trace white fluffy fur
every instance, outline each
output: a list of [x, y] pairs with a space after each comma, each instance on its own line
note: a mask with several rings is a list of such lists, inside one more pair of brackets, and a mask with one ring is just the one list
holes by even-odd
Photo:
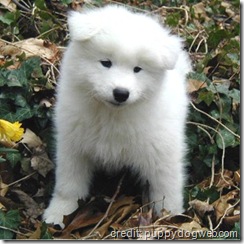
[[[108, 169], [119, 169], [123, 166], [130, 165], [132, 169], [139, 170], [142, 179], [150, 181], [150, 201], [163, 200], [155, 205], [158, 214], [163, 206], [174, 213], [179, 213], [183, 211], [183, 188], [184, 178], [183, 161], [186, 148], [184, 132], [188, 101], [186, 93], [186, 84], [185, 77], [190, 68], [190, 62], [187, 55], [182, 49], [181, 39], [169, 34], [168, 30], [161, 26], [156, 19], [143, 14], [133, 13], [122, 7], [114, 6], [108, 6], [103, 8], [92, 10], [88, 10], [82, 13], [72, 12], [68, 20], [71, 38], [70, 45], [65, 53], [61, 69], [61, 76], [58, 90], [56, 110], [57, 150], [56, 184], [52, 200], [44, 215], [44, 220], [49, 223], [59, 224], [63, 227], [63, 215], [68, 215], [78, 207], [77, 200], [86, 198], [89, 193], [89, 187], [93, 172], [97, 165], [102, 165]], [[127, 89], [130, 93], [128, 99], [119, 105], [113, 96], [113, 90], [118, 87]], [[112, 60], [112, 67], [106, 68], [99, 61]], [[133, 72], [135, 66], [142, 67], [141, 71], [137, 73]]]

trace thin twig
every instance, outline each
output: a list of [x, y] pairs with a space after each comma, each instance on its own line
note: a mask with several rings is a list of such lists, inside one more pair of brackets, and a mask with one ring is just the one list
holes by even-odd
[[209, 224], [209, 228], [212, 232], [213, 230], [213, 226], [212, 221], [210, 215], [207, 215], [208, 220]]
[[37, 173], [36, 171], [34, 172], [33, 172], [30, 174], [20, 179], [5, 186], [2, 188], [6, 188], [16, 184], [22, 181], [27, 179]]
[[203, 131], [207, 134], [212, 144], [214, 144], [214, 142], [213, 138], [209, 132], [200, 125], [198, 125], [198, 128]]
[[15, 0], [13, 0], [11, 1], [23, 10], [27, 12], [31, 12], [32, 11], [21, 4], [21, 3]]
[[211, 172], [211, 178], [210, 182], [209, 187], [210, 188], [213, 186], [215, 173], [215, 169], [214, 164], [215, 166], [215, 154], [214, 154], [212, 159]]
[[10, 228], [4, 226], [0, 226], [0, 229], [7, 230], [19, 235], [26, 236], [26, 235], [20, 232]]
[[205, 30], [202, 30], [198, 32], [194, 38], [189, 48], [189, 52], [191, 52], [191, 50], [193, 47], [193, 46], [195, 43], [197, 39], [200, 35], [201, 34], [205, 32]]

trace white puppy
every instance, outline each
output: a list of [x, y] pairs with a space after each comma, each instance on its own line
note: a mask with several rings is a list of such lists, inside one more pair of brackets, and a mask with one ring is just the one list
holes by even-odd
[[170, 34], [168, 30], [161, 26], [157, 19], [140, 13], [134, 13], [122, 7], [116, 6], [107, 6], [99, 9], [71, 13], [68, 19], [71, 41], [65, 54], [61, 68], [60, 83], [58, 89], [56, 111], [57, 151], [56, 184], [51, 202], [44, 214], [44, 220], [48, 223], [60, 224], [63, 228], [63, 215], [68, 215], [78, 207], [77, 199], [84, 199], [88, 196], [90, 183], [95, 168], [100, 165], [109, 170], [113, 169], [118, 170], [124, 166], [131, 166], [133, 170], [139, 171], [142, 179], [148, 180], [150, 187], [150, 201], [162, 201], [155, 205], [158, 214], [163, 207], [175, 213], [183, 212], [183, 191], [184, 175], [183, 162], [186, 149], [184, 132], [188, 101], [186, 93], [186, 74], [191, 67], [188, 55], [183, 51], [181, 39]]

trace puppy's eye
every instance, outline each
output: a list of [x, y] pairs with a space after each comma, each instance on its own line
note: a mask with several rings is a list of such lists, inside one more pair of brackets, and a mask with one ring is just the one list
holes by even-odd
[[133, 73], [138, 73], [143, 69], [141, 67], [137, 66], [135, 67], [134, 67], [133, 71], [135, 72]]
[[110, 68], [112, 66], [112, 62], [109, 60], [100, 60], [100, 62], [102, 65], [103, 66], [107, 68]]

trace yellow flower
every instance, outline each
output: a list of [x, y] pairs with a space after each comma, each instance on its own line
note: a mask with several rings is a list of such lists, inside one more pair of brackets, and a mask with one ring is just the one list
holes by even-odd
[[15, 142], [19, 141], [22, 138], [24, 131], [23, 127], [22, 129], [21, 126], [22, 124], [18, 122], [12, 123], [5, 120], [0, 119], [0, 140], [3, 140], [11, 142]]

